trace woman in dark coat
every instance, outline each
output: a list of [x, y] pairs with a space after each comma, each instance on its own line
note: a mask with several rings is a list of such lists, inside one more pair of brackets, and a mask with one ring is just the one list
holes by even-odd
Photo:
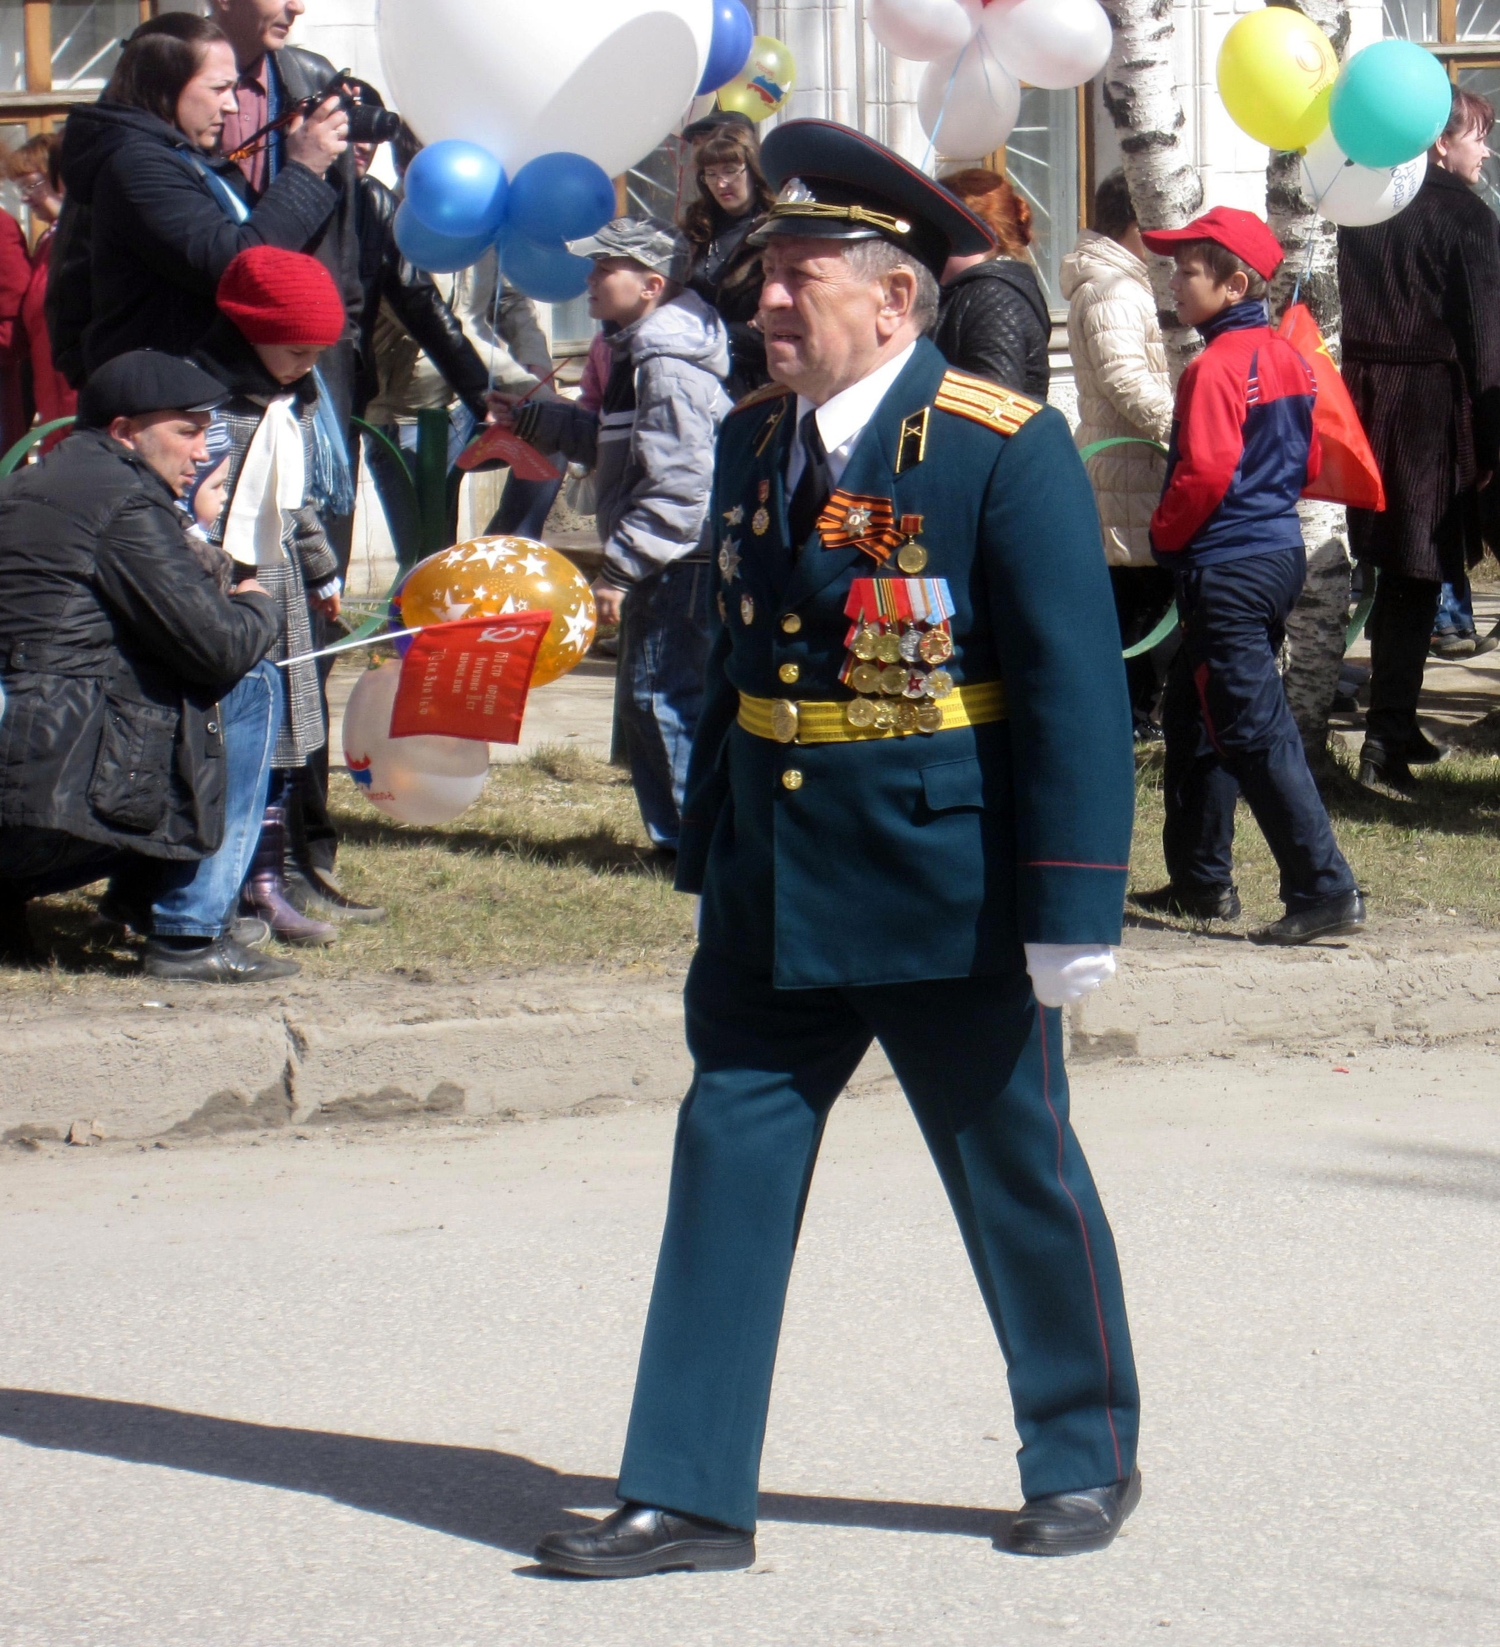
[[995, 254], [950, 259], [943, 275], [941, 305], [932, 340], [951, 366], [1045, 402], [1050, 382], [1048, 351], [1051, 323], [1047, 302], [1029, 255], [1031, 211], [1003, 176], [977, 167], [943, 178], [943, 185], [986, 222], [997, 235]]
[[734, 401], [769, 381], [763, 336], [751, 324], [758, 309], [762, 285], [759, 250], [744, 245], [750, 230], [775, 199], [760, 168], [758, 142], [748, 118], [732, 113], [719, 113], [694, 124], [683, 133], [692, 145], [697, 194], [683, 215], [682, 226], [695, 251], [691, 287], [718, 312], [729, 332], [731, 361], [726, 391]]
[[325, 175], [346, 146], [347, 116], [326, 106], [286, 129], [286, 163], [252, 210], [244, 178], [236, 164], [216, 156], [226, 114], [236, 111], [234, 50], [216, 23], [185, 13], [172, 13], [143, 25], [132, 36], [99, 103], [72, 110], [65, 127], [61, 171], [68, 192], [53, 251], [47, 313], [56, 364], [76, 387], [103, 361], [144, 346], [179, 355], [191, 352], [214, 323], [217, 281], [238, 252], [262, 243], [300, 252], [314, 241], [339, 202]]
[[1426, 179], [1414, 202], [1385, 224], [1339, 232], [1339, 281], [1343, 312], [1343, 373], [1383, 474], [1388, 506], [1383, 513], [1349, 510], [1350, 545], [1356, 558], [1380, 572], [1369, 628], [1372, 652], [1371, 696], [1360, 766], [1360, 782], [1413, 791], [1412, 764], [1437, 760], [1442, 754], [1418, 729], [1416, 713], [1442, 583], [1461, 582], [1481, 555], [1480, 496], [1500, 461], [1500, 224], [1473, 190], [1489, 152], [1485, 142], [1495, 118], [1489, 102], [1456, 87], [1449, 124], [1433, 149]]

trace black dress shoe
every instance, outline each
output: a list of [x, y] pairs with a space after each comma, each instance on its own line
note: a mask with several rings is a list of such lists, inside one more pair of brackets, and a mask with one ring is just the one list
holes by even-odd
[[1035, 1556], [1063, 1556], [1102, 1550], [1114, 1540], [1122, 1524], [1140, 1502], [1142, 1477], [1136, 1469], [1129, 1478], [1098, 1488], [1049, 1495], [1027, 1500], [1001, 1541], [1009, 1552]]
[[1242, 907], [1236, 889], [1232, 886], [1205, 888], [1181, 888], [1169, 885], [1151, 892], [1129, 895], [1129, 902], [1148, 913], [1201, 921], [1216, 920], [1231, 921], [1240, 918]]
[[1264, 945], [1295, 946], [1319, 939], [1352, 934], [1365, 928], [1367, 916], [1361, 893], [1355, 890], [1304, 909], [1289, 913], [1270, 926], [1250, 935], [1252, 942]]
[[1362, 787], [1393, 792], [1404, 798], [1412, 798], [1418, 793], [1420, 785], [1410, 769], [1409, 761], [1402, 750], [1389, 748], [1378, 741], [1366, 738], [1360, 753], [1358, 781]]
[[630, 1578], [671, 1570], [718, 1571], [743, 1569], [756, 1561], [754, 1533], [670, 1511], [637, 1504], [627, 1504], [601, 1522], [582, 1530], [547, 1534], [535, 1550], [538, 1563], [551, 1570], [583, 1577]]
[[1438, 743], [1429, 738], [1420, 728], [1415, 728], [1400, 750], [1408, 766], [1434, 764], [1443, 760], [1452, 752], [1450, 746]]
[[233, 936], [227, 934], [193, 949], [178, 949], [156, 938], [147, 939], [143, 963], [145, 974], [170, 981], [218, 983], [263, 982], [294, 976], [302, 970], [297, 963], [257, 952], [238, 943]]

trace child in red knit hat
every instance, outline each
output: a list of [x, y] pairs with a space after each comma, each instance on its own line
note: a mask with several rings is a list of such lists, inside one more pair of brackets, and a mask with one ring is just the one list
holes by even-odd
[[[338, 616], [341, 587], [336, 559], [318, 515], [339, 489], [350, 490], [347, 448], [322, 399], [316, 366], [324, 351], [341, 340], [348, 324], [343, 300], [328, 270], [311, 256], [263, 245], [237, 254], [217, 287], [220, 318], [194, 357], [232, 392], [218, 414], [230, 432], [229, 468], [224, 507], [207, 534], [277, 599], [283, 622], [273, 659], [300, 658], [316, 650], [310, 607], [330, 620]], [[336, 927], [301, 913], [288, 899], [285, 873], [287, 791], [310, 756], [326, 744], [327, 728], [316, 663], [295, 662], [277, 672], [285, 683], [285, 713], [276, 748], [260, 843], [243, 895], [244, 910], [267, 921], [278, 938], [297, 945], [333, 942]]]

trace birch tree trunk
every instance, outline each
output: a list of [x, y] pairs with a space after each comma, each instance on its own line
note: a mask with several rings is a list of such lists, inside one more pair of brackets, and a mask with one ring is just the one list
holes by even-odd
[[[1350, 568], [1346, 512], [1342, 506], [1304, 500], [1299, 506], [1307, 552], [1307, 579], [1302, 596], [1287, 623], [1286, 694], [1314, 772], [1328, 768], [1329, 720], [1343, 656], [1350, 597]], [[1270, 291], [1272, 315], [1279, 318], [1300, 281], [1300, 300], [1308, 305], [1336, 364], [1341, 358], [1341, 312], [1337, 276], [1337, 230], [1315, 212], [1298, 155], [1272, 153], [1267, 176], [1268, 220], [1288, 255]], [[1350, 35], [1349, 10], [1342, 0], [1271, 0], [1305, 15], [1322, 28], [1342, 57]]]
[[[1203, 206], [1203, 186], [1182, 138], [1185, 116], [1174, 85], [1172, 0], [1102, 0], [1114, 28], [1114, 47], [1103, 79], [1103, 99], [1120, 139], [1125, 174], [1140, 226], [1144, 229], [1177, 228], [1194, 217]], [[1174, 383], [1201, 345], [1196, 333], [1177, 322], [1167, 283], [1172, 272], [1172, 260], [1153, 255], [1148, 260], [1164, 340]]]

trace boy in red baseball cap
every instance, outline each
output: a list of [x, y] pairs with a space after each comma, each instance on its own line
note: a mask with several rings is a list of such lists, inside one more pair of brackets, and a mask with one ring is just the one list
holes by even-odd
[[1284, 258], [1282, 248], [1265, 224], [1249, 212], [1218, 206], [1180, 229], [1143, 233], [1148, 249], [1176, 258], [1171, 287], [1180, 323], [1197, 328], [1207, 345], [1180, 379], [1163, 495], [1150, 524], [1157, 562], [1174, 570], [1185, 638], [1171, 669], [1164, 705], [1167, 887], [1131, 899], [1141, 909], [1200, 920], [1237, 918], [1242, 910], [1231, 874], [1236, 797], [1242, 792], [1280, 867], [1284, 917], [1254, 936], [1261, 943], [1296, 944], [1355, 931], [1366, 922], [1362, 896], [1336, 842], [1284, 693], [1277, 662], [1288, 617], [1303, 588], [1306, 558], [1296, 502], [1322, 465], [1313, 412], [1316, 390], [1309, 365], [1268, 327], [1267, 284]]
[[[340, 433], [320, 425], [318, 360], [343, 337], [348, 323], [343, 300], [328, 270], [312, 256], [263, 245], [238, 253], [222, 275], [216, 296], [221, 315], [194, 358], [225, 385], [230, 395], [219, 412], [230, 436], [225, 504], [206, 534], [276, 598], [282, 629], [272, 660], [302, 659], [316, 650], [310, 609], [331, 620], [338, 615], [341, 591], [337, 560], [318, 515], [343, 463], [346, 482], [348, 458]], [[281, 941], [302, 945], [333, 942], [335, 926], [304, 914], [290, 902], [286, 880], [288, 794], [311, 756], [326, 744], [327, 724], [316, 662], [300, 661], [278, 670], [286, 695], [258, 848], [244, 890], [244, 912], [264, 918]]]

